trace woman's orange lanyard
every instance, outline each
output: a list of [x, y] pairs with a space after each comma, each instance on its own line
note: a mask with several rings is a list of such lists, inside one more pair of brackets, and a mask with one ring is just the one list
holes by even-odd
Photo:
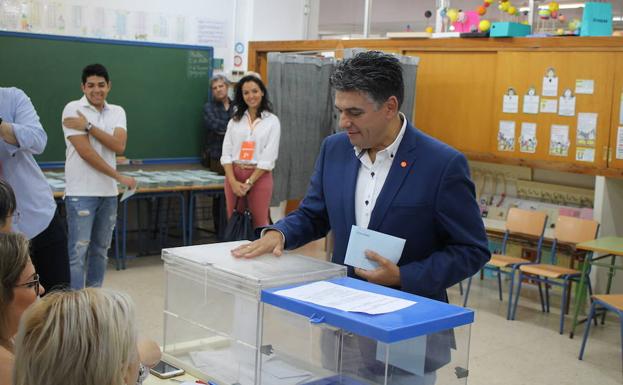
[[254, 157], [255, 149], [255, 140], [252, 139], [255, 127], [259, 123], [260, 119], [259, 118], [252, 122], [251, 121], [250, 115], [247, 115], [247, 119], [249, 124], [250, 133], [248, 139], [242, 143], [239, 155], [239, 160], [241, 161], [248, 162], [253, 161]]

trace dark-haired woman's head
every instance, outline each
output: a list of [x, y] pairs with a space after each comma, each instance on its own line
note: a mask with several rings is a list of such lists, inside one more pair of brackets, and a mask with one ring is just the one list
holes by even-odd
[[16, 199], [13, 190], [9, 184], [5, 180], [0, 178], [0, 232], [10, 232], [14, 216], [16, 212]]
[[264, 111], [272, 112], [272, 105], [269, 100], [267, 90], [261, 79], [256, 75], [247, 75], [241, 79], [236, 85], [234, 93], [234, 100], [233, 102], [235, 111], [233, 118], [235, 121], [239, 121], [244, 115], [245, 111], [250, 110], [255, 112], [255, 117], [259, 117]]

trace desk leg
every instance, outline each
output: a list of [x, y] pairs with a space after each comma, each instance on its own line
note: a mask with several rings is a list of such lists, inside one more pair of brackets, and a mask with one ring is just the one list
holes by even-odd
[[183, 192], [180, 192], [179, 195], [180, 204], [181, 218], [181, 224], [182, 240], [184, 246], [188, 245], [187, 240], [186, 218], [186, 213], [185, 200]]
[[193, 244], [193, 231], [194, 209], [196, 196], [194, 191], [190, 191], [189, 196], [188, 222], [188, 244], [191, 245]]
[[[607, 285], [606, 294], [610, 294], [611, 290], [612, 281], [616, 271], [615, 268], [616, 257], [617, 256], [613, 255], [611, 257], [611, 261], [608, 276], [608, 281]], [[604, 308], [604, 311], [602, 316], [601, 325], [605, 324], [605, 319], [607, 312], [607, 308]]]
[[593, 252], [589, 252], [586, 257], [584, 262], [582, 268], [581, 276], [577, 291], [577, 294], [575, 298], [574, 311], [573, 321], [570, 334], [570, 338], [573, 338], [576, 327], [578, 323], [578, 319], [580, 307], [583, 301], [585, 300], [586, 284], [587, 277], [589, 273], [589, 268], [593, 256]]

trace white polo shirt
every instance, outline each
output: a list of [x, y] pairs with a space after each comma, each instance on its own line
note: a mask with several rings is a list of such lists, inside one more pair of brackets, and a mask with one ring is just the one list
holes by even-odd
[[[96, 196], [105, 197], [118, 195], [117, 182], [112, 178], [100, 172], [87, 163], [78, 153], [75, 148], [67, 138], [76, 135], [87, 135], [84, 131], [74, 130], [63, 126], [66, 148], [65, 178], [66, 182], [65, 196]], [[62, 119], [69, 117], [78, 117], [78, 110], [95, 126], [111, 135], [117, 127], [127, 130], [126, 123], [126, 114], [122, 107], [106, 103], [101, 112], [91, 105], [85, 95], [79, 100], [72, 101], [65, 106], [62, 115]], [[93, 137], [89, 135], [89, 140], [92, 147], [112, 168], [116, 169], [116, 153], [106, 147]]]

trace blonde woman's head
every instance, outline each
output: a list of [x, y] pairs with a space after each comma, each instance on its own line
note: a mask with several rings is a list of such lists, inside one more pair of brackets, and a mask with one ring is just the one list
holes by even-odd
[[76, 291], [56, 292], [49, 294], [35, 304], [23, 315], [16, 341], [15, 374], [14, 385], [116, 385], [135, 384], [138, 373], [137, 332], [135, 327], [134, 304], [126, 294], [106, 289], [88, 288]]

